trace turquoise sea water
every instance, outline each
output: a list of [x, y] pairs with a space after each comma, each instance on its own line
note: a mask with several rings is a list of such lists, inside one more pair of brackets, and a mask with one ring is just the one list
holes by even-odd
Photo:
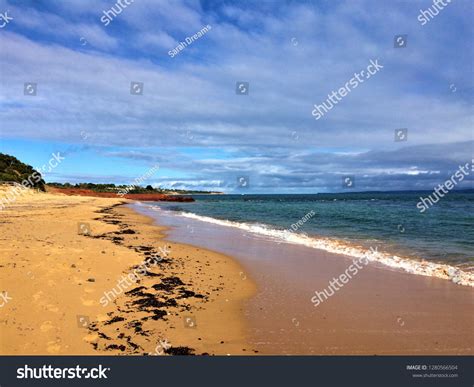
[[327, 238], [368, 247], [376, 244], [380, 250], [407, 257], [461, 266], [469, 271], [474, 262], [474, 192], [452, 192], [424, 213], [420, 213], [416, 205], [421, 195], [425, 197], [431, 192], [410, 192], [408, 193], [354, 193], [299, 195], [193, 195], [196, 201], [192, 203], [158, 203], [159, 207], [165, 210], [194, 214], [198, 216], [234, 222], [236, 227], [243, 223], [262, 226], [270, 230], [282, 230], [290, 228], [306, 215], [307, 221], [294, 233], [304, 233], [310, 237]]

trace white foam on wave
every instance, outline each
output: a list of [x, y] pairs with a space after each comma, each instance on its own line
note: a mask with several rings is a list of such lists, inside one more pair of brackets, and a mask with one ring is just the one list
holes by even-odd
[[249, 223], [224, 220], [178, 211], [165, 211], [174, 215], [223, 226], [237, 228], [256, 235], [267, 237], [279, 243], [287, 243], [303, 245], [311, 248], [318, 249], [337, 254], [341, 254], [357, 258], [366, 258], [370, 261], [379, 263], [392, 268], [399, 269], [412, 274], [435, 277], [450, 280], [457, 284], [461, 285], [474, 287], [474, 273], [466, 272], [452, 265], [430, 262], [423, 260], [417, 260], [409, 258], [401, 257], [372, 249], [369, 255], [367, 249], [363, 247], [349, 244], [348, 242], [320, 237], [309, 236], [305, 234], [276, 229], [264, 224]]

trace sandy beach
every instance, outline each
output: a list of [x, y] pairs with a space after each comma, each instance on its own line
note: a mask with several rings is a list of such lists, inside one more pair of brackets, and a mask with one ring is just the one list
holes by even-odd
[[0, 213], [2, 232], [0, 242], [0, 291], [9, 297], [0, 310], [0, 354], [8, 354], [211, 355], [298, 354], [309, 355], [354, 354], [377, 355], [400, 354], [473, 354], [472, 312], [473, 290], [442, 279], [417, 276], [372, 265], [361, 270], [356, 279], [317, 307], [311, 301], [314, 292], [324, 290], [330, 279], [344, 272], [351, 263], [351, 258], [305, 247], [265, 240], [227, 228], [167, 215], [125, 199], [85, 197], [45, 193], [23, 195]]
[[[196, 354], [245, 354], [254, 352], [246, 341], [241, 302], [256, 290], [250, 279], [242, 284], [239, 265], [229, 257], [196, 247], [166, 242], [162, 239], [164, 230], [152, 224], [152, 220], [120, 205], [128, 200], [57, 195], [38, 193], [24, 195], [0, 213], [1, 232], [0, 247], [0, 291], [8, 297], [0, 311], [0, 353], [4, 355], [125, 354], [129, 355]], [[137, 267], [144, 268], [136, 282], [122, 280]], [[107, 291], [110, 296], [106, 303], [100, 301]], [[149, 257], [160, 257], [151, 263]]]

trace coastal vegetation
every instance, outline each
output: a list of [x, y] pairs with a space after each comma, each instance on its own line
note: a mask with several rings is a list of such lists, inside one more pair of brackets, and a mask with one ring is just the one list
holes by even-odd
[[134, 185], [133, 186], [127, 185], [106, 184], [86, 183], [79, 183], [75, 184], [54, 182], [52, 183], [48, 183], [48, 186], [63, 189], [87, 189], [95, 192], [108, 193], [116, 193], [125, 192], [129, 194], [203, 194], [218, 193], [216, 192], [194, 190], [166, 189], [158, 187], [152, 187], [150, 184], [145, 187]]
[[33, 168], [33, 167], [22, 162], [13, 156], [1, 153], [0, 154], [0, 183], [16, 183], [21, 184], [24, 182], [28, 182], [28, 187], [35, 188], [45, 191], [45, 182], [40, 173]]
[[[125, 192], [129, 194], [209, 194], [218, 192], [202, 191], [196, 190], [166, 189], [149, 185], [145, 187], [137, 185], [118, 185], [110, 183], [101, 184], [93, 183], [77, 183], [75, 184], [54, 182], [50, 183], [46, 183], [40, 173], [31, 166], [22, 162], [15, 157], [7, 154], [0, 153], [0, 183], [15, 183], [22, 184], [23, 181], [30, 181], [30, 188], [36, 188], [45, 191], [47, 187], [63, 189], [73, 189], [88, 190], [99, 193], [116, 193]], [[32, 179], [32, 174], [39, 178]]]

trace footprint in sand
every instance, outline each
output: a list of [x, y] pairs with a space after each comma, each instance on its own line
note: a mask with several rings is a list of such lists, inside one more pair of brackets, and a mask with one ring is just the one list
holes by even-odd
[[42, 323], [40, 327], [41, 332], [47, 332], [52, 329], [54, 328], [52, 322], [50, 321], [46, 321]]
[[32, 296], [34, 300], [34, 301], [38, 301], [43, 295], [44, 294], [43, 291], [40, 291], [36, 293]]
[[83, 340], [89, 343], [96, 342], [99, 338], [98, 334], [96, 333], [91, 333], [93, 334], [89, 334], [83, 337]]
[[52, 304], [47, 304], [46, 306], [47, 310], [51, 312], [56, 313], [59, 311], [59, 308], [56, 306]]
[[109, 318], [110, 317], [105, 314], [101, 314], [97, 316], [97, 321], [99, 322], [103, 322], [108, 320]]
[[95, 300], [84, 300], [81, 296], [80, 299], [83, 305], [86, 306], [92, 306], [96, 304]]
[[59, 340], [57, 341], [51, 341], [47, 343], [47, 352], [49, 353], [56, 354], [60, 352], [61, 348], [60, 342]]
[[83, 290], [87, 293], [91, 293], [95, 292], [95, 289], [91, 288], [86, 288]]

